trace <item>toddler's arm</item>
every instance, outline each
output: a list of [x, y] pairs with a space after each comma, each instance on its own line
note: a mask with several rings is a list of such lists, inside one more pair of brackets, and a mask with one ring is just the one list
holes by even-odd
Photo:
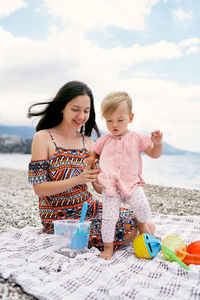
[[144, 152], [149, 156], [153, 158], [159, 158], [161, 156], [163, 148], [162, 142], [162, 138], [163, 134], [158, 130], [157, 130], [153, 132], [152, 131], [151, 138], [153, 145], [152, 145], [145, 151]]
[[93, 184], [92, 185], [94, 189], [97, 193], [102, 194], [103, 186], [96, 181], [91, 183]]

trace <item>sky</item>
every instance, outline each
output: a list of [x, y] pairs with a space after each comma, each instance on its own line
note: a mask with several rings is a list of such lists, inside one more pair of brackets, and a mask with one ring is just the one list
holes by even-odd
[[101, 102], [108, 93], [115, 91], [126, 91], [132, 98], [135, 117], [130, 129], [149, 134], [156, 129], [160, 129], [163, 133], [164, 141], [178, 148], [200, 152], [200, 78], [199, 74], [200, 60], [200, 1], [194, 0], [65, 0], [0, 0], [0, 125], [35, 126], [37, 122], [26, 118], [26, 114], [29, 106], [33, 103], [51, 99], [62, 85], [71, 80], [79, 80], [84, 82], [93, 90], [98, 125], [101, 130], [106, 130], [105, 123], [101, 116], [100, 107]]

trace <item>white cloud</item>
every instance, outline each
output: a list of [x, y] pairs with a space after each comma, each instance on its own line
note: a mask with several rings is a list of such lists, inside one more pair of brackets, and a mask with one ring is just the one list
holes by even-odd
[[179, 45], [183, 52], [185, 49], [185, 55], [188, 55], [192, 53], [196, 53], [200, 51], [200, 38], [193, 37], [193, 38], [182, 40], [179, 44]]
[[[183, 86], [172, 82], [166, 74], [159, 75], [149, 72], [144, 74], [133, 72], [134, 65], [145, 62], [168, 60], [181, 57], [197, 50], [200, 43], [200, 39], [195, 37], [183, 40], [178, 43], [165, 41], [163, 40], [147, 45], [134, 44], [129, 47], [117, 47], [109, 49], [105, 49], [86, 39], [85, 30], [96, 29], [102, 17], [102, 28], [118, 24], [123, 28], [142, 29], [145, 23], [143, 18], [150, 12], [151, 8], [157, 1], [127, 1], [127, 11], [133, 9], [132, 2], [138, 15], [138, 24], [133, 17], [133, 23], [126, 23], [129, 17], [127, 13], [122, 15], [122, 1], [119, 1], [119, 9], [115, 16], [121, 15], [120, 23], [118, 17], [113, 22], [111, 8], [102, 1], [99, 15], [94, 19], [93, 14], [94, 8], [91, 1], [80, 1], [80, 5], [84, 5], [84, 15], [81, 7], [73, 13], [74, 6], [77, 2], [59, 1], [47, 0], [46, 4], [52, 12], [55, 4], [54, 16], [60, 16], [66, 19], [65, 30], [61, 31], [55, 25], [49, 26], [49, 35], [44, 41], [25, 38], [15, 37], [0, 27], [0, 38], [2, 47], [0, 47], [0, 80], [1, 84], [0, 97], [4, 107], [0, 111], [0, 123], [14, 125], [32, 124], [32, 120], [26, 120], [26, 113], [31, 101], [41, 101], [52, 97], [63, 84], [70, 80], [80, 80], [85, 82], [92, 88], [95, 98], [95, 106], [97, 110], [97, 120], [101, 127], [106, 128], [100, 113], [100, 102], [106, 94], [114, 90], [125, 90], [133, 97], [135, 117], [133, 127], [137, 130], [150, 132], [154, 129], [159, 128], [164, 132], [164, 139], [173, 145], [193, 150], [200, 151], [200, 147], [195, 140], [200, 130], [199, 118], [200, 104], [196, 99], [200, 99], [200, 85]], [[132, 76], [122, 75], [122, 71], [132, 69]], [[85, 9], [91, 4], [91, 10]], [[91, 15], [91, 21], [87, 21]], [[93, 2], [97, 5], [97, 0]]]
[[188, 55], [192, 53], [196, 53], [200, 51], [200, 47], [196, 46], [192, 46], [194, 47], [190, 47], [186, 52], [186, 55]]
[[[142, 78], [147, 78], [158, 77], [158, 74], [152, 72], [148, 72], [147, 70], [147, 72], [143, 71], [136, 71], [138, 72], [133, 72], [131, 73], [131, 77]], [[159, 74], [159, 78], [160, 76], [165, 77], [168, 75], [166, 74]]]
[[194, 37], [192, 38], [183, 40], [179, 43], [180, 47], [181, 47], [183, 48], [192, 46], [200, 44], [200, 38]]
[[78, 0], [59, 0], [59, 6], [57, 0], [45, 0], [45, 4], [50, 14], [55, 17], [60, 17], [62, 21], [65, 26], [72, 25], [76, 27], [80, 28], [85, 31], [98, 30], [102, 30], [110, 26], [114, 26], [119, 27], [126, 30], [140, 30], [144, 29], [145, 25], [145, 17], [151, 13], [151, 8], [160, 1], [158, 0], [125, 0], [111, 0], [107, 1], [99, 0], [86, 0], [82, 1]]
[[22, 0], [0, 0], [0, 17], [5, 17], [9, 15], [15, 11], [20, 8], [25, 7], [27, 6], [26, 2]]
[[179, 21], [181, 22], [187, 20], [192, 19], [193, 15], [193, 12], [192, 11], [188, 12], [185, 11], [181, 8], [179, 8], [175, 10], [172, 10], [173, 17], [175, 21]]
[[[138, 45], [134, 45], [128, 48], [118, 47], [109, 50], [101, 48], [91, 42], [86, 40], [82, 32], [71, 27], [70, 30], [59, 32], [54, 27], [51, 34], [46, 41], [33, 41], [27, 38], [14, 37], [0, 27], [0, 38], [4, 47], [0, 49], [0, 63], [1, 67], [0, 71], [2, 88], [8, 89], [8, 79], [13, 80], [12, 84], [17, 90], [21, 88], [21, 84], [24, 80], [28, 82], [23, 87], [25, 90], [30, 89], [30, 86], [34, 85], [39, 75], [44, 79], [38, 83], [44, 91], [55, 80], [58, 72], [63, 79], [68, 73], [68, 76], [79, 74], [84, 77], [101, 78], [103, 73], [105, 81], [119, 76], [120, 72], [127, 69], [137, 63], [147, 61], [158, 61], [164, 59], [168, 59], [181, 56], [182, 54], [179, 46], [174, 43], [169, 43], [165, 41], [150, 45], [142, 46]], [[28, 81], [27, 78], [33, 79]]]

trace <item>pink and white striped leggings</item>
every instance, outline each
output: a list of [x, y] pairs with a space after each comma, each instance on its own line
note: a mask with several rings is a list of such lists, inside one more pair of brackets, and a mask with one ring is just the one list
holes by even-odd
[[107, 196], [103, 189], [102, 196], [103, 209], [102, 220], [102, 226], [101, 230], [103, 242], [108, 242], [106, 243], [112, 242], [114, 241], [115, 227], [119, 217], [119, 213], [121, 202], [122, 202], [129, 205], [132, 210], [133, 210], [137, 220], [142, 223], [144, 223], [149, 219], [150, 211], [149, 204], [144, 192], [143, 188], [141, 186], [137, 186], [132, 196], [128, 197], [124, 197], [120, 195], [120, 193], [115, 197], [113, 197]]

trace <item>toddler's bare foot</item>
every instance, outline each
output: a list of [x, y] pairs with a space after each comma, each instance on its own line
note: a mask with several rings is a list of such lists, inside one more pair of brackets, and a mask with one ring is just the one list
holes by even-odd
[[101, 252], [100, 257], [106, 260], [110, 260], [113, 254], [113, 243], [104, 243], [104, 250]]

